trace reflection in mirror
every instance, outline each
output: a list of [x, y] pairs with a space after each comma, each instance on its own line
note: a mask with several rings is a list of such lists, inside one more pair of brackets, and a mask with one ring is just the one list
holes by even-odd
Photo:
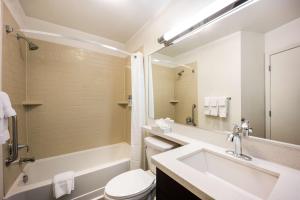
[[197, 122], [197, 115], [196, 111], [197, 105], [197, 77], [195, 68], [197, 64], [193, 63], [184, 65], [168, 62], [157, 58], [153, 58], [152, 70], [153, 76], [153, 89], [155, 109], [155, 118], [163, 118], [168, 117], [174, 119], [178, 123], [185, 123], [191, 125], [196, 126]]
[[299, 79], [300, 69], [300, 1], [288, 0], [261, 0], [205, 27], [177, 43], [159, 50], [150, 56], [151, 64], [149, 68], [149, 117], [156, 119], [168, 117], [174, 119], [176, 123], [197, 127], [208, 130], [231, 131], [234, 123], [240, 123], [242, 117], [250, 121], [250, 125], [253, 129], [252, 136], [275, 140], [300, 145], [300, 129], [298, 125], [300, 118], [300, 83]]

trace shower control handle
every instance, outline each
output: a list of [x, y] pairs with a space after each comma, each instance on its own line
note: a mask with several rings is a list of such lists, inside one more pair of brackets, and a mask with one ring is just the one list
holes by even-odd
[[29, 152], [29, 145], [25, 144], [18, 144], [18, 148], [19, 150], [25, 148], [26, 148], [26, 151]]

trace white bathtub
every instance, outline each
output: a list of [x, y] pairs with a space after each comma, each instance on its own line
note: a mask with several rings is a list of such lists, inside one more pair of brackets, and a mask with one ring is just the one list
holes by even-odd
[[52, 183], [52, 177], [56, 174], [71, 170], [76, 172], [75, 181], [75, 190], [69, 195], [64, 196], [61, 200], [84, 200], [99, 199], [103, 194], [104, 187], [110, 179], [119, 174], [129, 170], [130, 156], [130, 146], [126, 143], [118, 143], [120, 144], [111, 145], [63, 155], [38, 160], [25, 166], [24, 171], [29, 177], [29, 181], [25, 184], [23, 183], [22, 178], [24, 174], [21, 174], [9, 190], [4, 199], [11, 200], [51, 200], [53, 199], [51, 183]]

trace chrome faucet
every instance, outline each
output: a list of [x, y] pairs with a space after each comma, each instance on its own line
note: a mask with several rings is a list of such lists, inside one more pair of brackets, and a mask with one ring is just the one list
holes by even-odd
[[226, 153], [230, 154], [236, 157], [241, 158], [248, 161], [252, 160], [252, 158], [242, 153], [242, 137], [246, 137], [252, 134], [252, 128], [250, 128], [250, 124], [249, 120], [242, 119], [241, 121], [241, 125], [234, 124], [233, 131], [228, 135], [227, 140], [233, 142], [234, 144], [234, 150], [227, 150]]
[[23, 157], [10, 163], [12, 165], [18, 164], [19, 165], [25, 164], [31, 162], [35, 162], [35, 158], [33, 157], [25, 157], [23, 158]]

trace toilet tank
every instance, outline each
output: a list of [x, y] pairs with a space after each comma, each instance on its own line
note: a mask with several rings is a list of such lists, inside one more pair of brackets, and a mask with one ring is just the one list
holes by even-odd
[[144, 139], [146, 150], [146, 157], [149, 169], [155, 174], [156, 173], [155, 169], [155, 165], [152, 164], [151, 159], [152, 156], [169, 150], [174, 148], [178, 146], [177, 144], [159, 137], [151, 136], [152, 137], [147, 137]]

